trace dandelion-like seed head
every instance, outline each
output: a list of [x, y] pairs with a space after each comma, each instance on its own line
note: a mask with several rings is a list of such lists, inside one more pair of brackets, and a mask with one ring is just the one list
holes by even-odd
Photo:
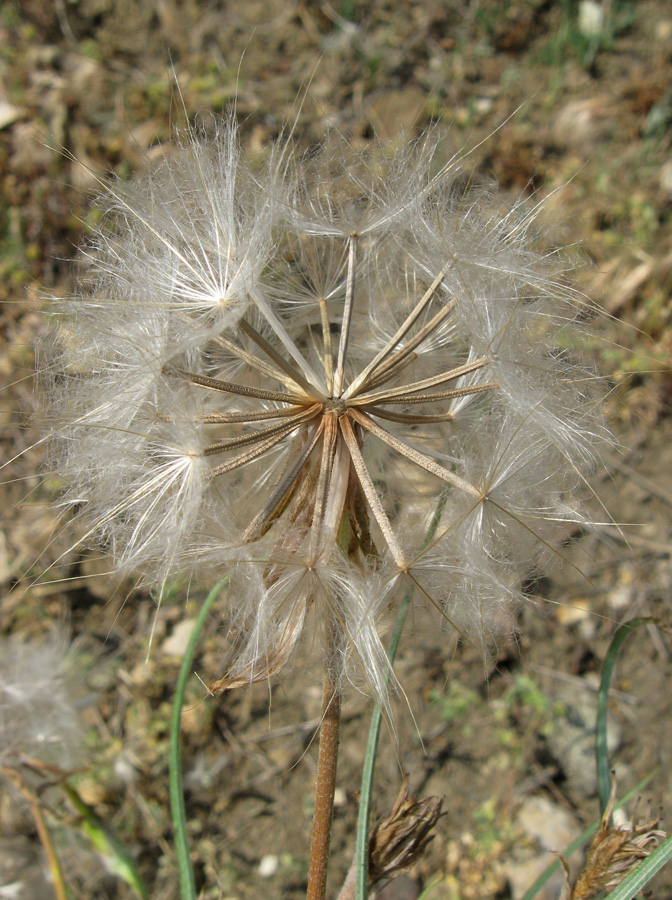
[[578, 308], [554, 256], [535, 251], [534, 210], [505, 209], [491, 191], [465, 186], [455, 162], [437, 170], [431, 137], [400, 149], [379, 146], [357, 153], [342, 139], [302, 158], [280, 143], [256, 166], [244, 160], [230, 120], [213, 140], [193, 136], [151, 172], [127, 184], [113, 183], [102, 198], [102, 225], [84, 254], [85, 276], [79, 294], [57, 304], [61, 322], [48, 353], [52, 378], [49, 407], [54, 421], [54, 465], [69, 486], [66, 495], [88, 518], [87, 536], [100, 535], [124, 570], [140, 570], [150, 584], [180, 572], [201, 578], [229, 573], [235, 654], [222, 688], [269, 677], [283, 665], [299, 640], [309, 609], [324, 609], [334, 660], [356, 659], [377, 695], [384, 695], [385, 657], [377, 632], [379, 618], [400, 590], [411, 588], [457, 627], [482, 639], [509, 620], [524, 577], [544, 563], [559, 521], [569, 517], [568, 497], [602, 433], [598, 405], [589, 388], [592, 378], [562, 349]]

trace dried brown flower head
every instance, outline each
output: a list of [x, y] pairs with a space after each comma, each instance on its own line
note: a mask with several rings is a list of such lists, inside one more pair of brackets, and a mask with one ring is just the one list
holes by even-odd
[[615, 779], [612, 783], [610, 799], [599, 827], [587, 852], [586, 863], [572, 887], [567, 876], [568, 869], [566, 861], [562, 859], [566, 877], [566, 883], [561, 900], [590, 900], [600, 893], [614, 889], [640, 861], [646, 858], [666, 836], [665, 832], [659, 829], [660, 815], [643, 822], [632, 821], [616, 827], [612, 820], [616, 799], [616, 784]]
[[393, 878], [412, 866], [422, 855], [434, 836], [433, 829], [441, 815], [442, 800], [434, 796], [416, 801], [409, 795], [407, 777], [405, 777], [394, 807], [388, 815], [377, 822], [371, 833], [369, 848], [369, 882], [371, 886]]

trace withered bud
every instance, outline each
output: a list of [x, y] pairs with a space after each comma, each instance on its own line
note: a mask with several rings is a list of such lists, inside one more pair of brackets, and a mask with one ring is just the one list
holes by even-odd
[[[616, 784], [615, 779], [612, 783], [610, 799], [599, 827], [588, 850], [585, 866], [579, 874], [572, 888], [567, 881], [561, 900], [592, 900], [597, 894], [614, 889], [640, 861], [647, 857], [666, 836], [665, 831], [659, 829], [660, 816], [643, 822], [637, 822], [633, 814], [633, 821], [620, 826], [614, 826], [612, 820], [616, 797]], [[568, 868], [563, 859], [566, 876]]]
[[382, 881], [391, 879], [410, 867], [419, 859], [434, 836], [431, 832], [441, 815], [442, 799], [435, 797], [425, 798], [417, 801], [410, 797], [405, 776], [401, 789], [391, 812], [375, 824], [370, 837], [369, 852], [369, 882], [372, 886]]

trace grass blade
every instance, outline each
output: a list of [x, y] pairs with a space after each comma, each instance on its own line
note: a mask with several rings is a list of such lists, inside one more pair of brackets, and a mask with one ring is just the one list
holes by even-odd
[[[368, 900], [369, 861], [369, 829], [370, 809], [375, 765], [378, 743], [382, 721], [382, 709], [377, 704], [373, 711], [363, 768], [360, 795], [355, 856], [356, 864], [356, 900]], [[397, 651], [399, 642], [413, 594], [413, 586], [407, 592], [402, 602], [388, 650], [388, 657], [390, 665], [388, 678], [390, 677]], [[425, 545], [431, 541], [435, 533], [449, 493], [445, 490], [440, 498], [425, 539]]]
[[197, 900], [194, 874], [189, 851], [184, 798], [182, 783], [180, 734], [181, 730], [181, 716], [186, 686], [191, 669], [198, 641], [208, 616], [228, 579], [224, 579], [215, 585], [203, 603], [190, 637], [181, 665], [176, 686], [171, 721], [169, 759], [169, 779], [171, 812], [175, 836], [175, 844], [178, 864], [181, 900]]
[[611, 677], [618, 653], [622, 644], [631, 631], [644, 624], [655, 624], [656, 619], [648, 618], [637, 618], [624, 623], [616, 630], [603, 665], [601, 680], [597, 701], [596, 750], [596, 762], [600, 813], [603, 815], [609, 801], [611, 785], [611, 769], [608, 756], [607, 737], [607, 713], [608, 695]]
[[69, 784], [64, 783], [63, 788], [73, 806], [82, 817], [80, 827], [87, 836], [93, 847], [104, 860], [108, 869], [132, 888], [137, 896], [143, 900], [149, 900], [149, 895], [139, 875], [129, 851], [118, 837]]
[[[382, 708], [377, 704], [372, 715], [366, 753], [363, 766], [358, 817], [356, 849], [357, 868], [356, 881], [356, 900], [367, 900], [369, 869], [368, 863], [369, 851], [369, 831], [370, 805], [378, 743], [382, 721]], [[401, 605], [388, 650], [388, 656], [391, 668], [394, 662], [399, 642], [412, 597], [412, 589], [407, 592]]]

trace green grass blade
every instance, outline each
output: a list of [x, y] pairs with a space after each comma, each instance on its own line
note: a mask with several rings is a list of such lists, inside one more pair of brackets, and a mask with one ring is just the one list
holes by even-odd
[[[547, 867], [524, 894], [521, 900], [532, 900], [547, 882], [560, 867], [560, 863], [557, 859]], [[600, 822], [596, 822], [588, 828], [566, 847], [562, 855], [569, 858], [574, 851], [585, 845], [597, 830]], [[615, 808], [619, 808], [641, 792], [653, 779], [658, 773], [660, 769], [656, 769], [644, 778], [617, 803]]]
[[672, 857], [672, 835], [665, 840], [644, 860], [610, 893], [606, 896], [604, 900], [632, 900], [636, 895]]
[[631, 631], [644, 624], [655, 624], [655, 620], [651, 618], [636, 618], [622, 625], [616, 630], [603, 665], [601, 680], [597, 703], [596, 745], [596, 762], [600, 813], [603, 815], [609, 801], [611, 782], [611, 770], [608, 756], [607, 739], [607, 711], [609, 687], [614, 666], [621, 646]]
[[171, 812], [175, 836], [175, 843], [178, 865], [181, 900], [197, 900], [194, 874], [189, 851], [181, 767], [181, 716], [186, 686], [191, 670], [197, 644], [208, 616], [228, 579], [224, 579], [213, 588], [203, 603], [188, 642], [177, 680], [171, 720], [169, 759], [169, 777]]
[[63, 783], [62, 787], [73, 806], [81, 816], [80, 828], [87, 836], [93, 847], [104, 860], [108, 869], [132, 888], [141, 900], [149, 900], [149, 895], [141, 879], [129, 852], [117, 835], [100, 818], [89, 805], [84, 802], [74, 788], [67, 783]]
[[[372, 715], [366, 753], [363, 766], [358, 819], [356, 849], [357, 866], [356, 881], [356, 900], [368, 900], [369, 825], [371, 798], [378, 743], [382, 721], [382, 708], [377, 704]], [[399, 642], [412, 597], [413, 590], [409, 590], [403, 599], [388, 650], [388, 656], [391, 668], [394, 662]]]
[[439, 878], [434, 881], [424, 888], [422, 892], [418, 898], [418, 900], [429, 900], [430, 894], [433, 892], [434, 888], [439, 886], [442, 882], [444, 878]]
[[[376, 757], [382, 719], [382, 709], [376, 704], [372, 716], [362, 774], [355, 855], [356, 863], [356, 900], [368, 900], [369, 860], [369, 825], [371, 800]], [[388, 650], [388, 657], [390, 665], [388, 673], [388, 682], [396, 655], [401, 635], [413, 594], [412, 587], [406, 594], [401, 605]], [[440, 498], [425, 539], [425, 544], [429, 543], [435, 534], [449, 493], [445, 490]]]

